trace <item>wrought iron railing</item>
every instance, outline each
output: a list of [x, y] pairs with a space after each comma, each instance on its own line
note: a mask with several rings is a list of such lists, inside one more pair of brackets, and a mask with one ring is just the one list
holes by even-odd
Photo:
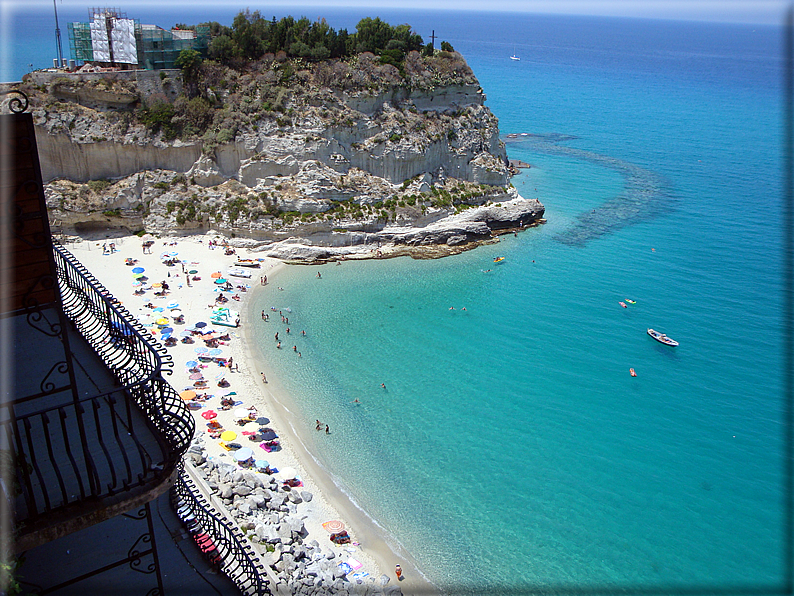
[[22, 408], [3, 410], [0, 419], [0, 443], [13, 450], [16, 458], [14, 491], [18, 529], [49, 523], [55, 514], [65, 514], [86, 499], [108, 499], [126, 491], [164, 481], [172, 475], [193, 437], [196, 423], [185, 404], [162, 375], [171, 373], [172, 362], [162, 346], [152, 338], [122, 305], [64, 248], [53, 247], [63, 312], [108, 368], [122, 387], [104, 394], [80, 399], [51, 401], [37, 410], [35, 402], [28, 400]]
[[204, 497], [199, 489], [185, 471], [181, 470], [172, 488], [172, 503], [178, 516], [194, 534], [198, 532], [209, 537], [209, 542], [205, 542], [205, 551], [208, 544], [215, 548], [219, 557], [221, 570], [234, 582], [243, 594], [254, 595], [265, 595], [271, 593], [267, 586], [264, 566], [260, 563], [247, 540], [237, 527], [229, 523]]
[[171, 446], [152, 427], [149, 421], [135, 412], [125, 387], [103, 395], [95, 396], [18, 416], [3, 423], [5, 436], [14, 436], [17, 457], [16, 468], [18, 488], [22, 498], [16, 500], [16, 516], [23, 524], [90, 498], [107, 498], [151, 482], [175, 466], [177, 462], [167, 463], [173, 456]]
[[186, 450], [194, 434], [195, 421], [181, 398], [163, 376], [172, 374], [173, 360], [165, 349], [110, 293], [68, 250], [55, 246], [54, 251], [59, 284], [64, 312], [151, 421], [165, 438], [175, 458], [179, 458]]

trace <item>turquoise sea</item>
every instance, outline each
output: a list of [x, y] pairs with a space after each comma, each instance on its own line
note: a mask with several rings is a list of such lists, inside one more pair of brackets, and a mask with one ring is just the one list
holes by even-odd
[[[291, 335], [303, 356], [274, 348], [273, 333], [285, 331], [277, 316], [261, 326], [261, 352], [276, 370], [308, 425], [318, 418], [329, 424], [332, 434], [317, 433], [310, 449], [353, 499], [412, 554], [429, 578], [450, 593], [735, 593], [773, 590], [787, 578], [784, 477], [782, 209], [783, 171], [782, 28], [769, 26], [495, 13], [293, 8], [271, 12], [326, 18], [332, 27], [352, 29], [363, 15], [409, 23], [427, 39], [432, 29], [465, 56], [484, 88], [502, 133], [529, 133], [507, 141], [508, 156], [533, 165], [511, 180], [523, 196], [542, 200], [549, 223], [468, 253], [436, 261], [397, 259], [288, 269], [250, 309], [289, 308]], [[198, 8], [188, 13], [127, 14], [165, 26], [210, 20], [229, 23], [237, 9], [222, 14]], [[646, 336], [648, 326], [667, 333], [682, 344], [673, 350]]]

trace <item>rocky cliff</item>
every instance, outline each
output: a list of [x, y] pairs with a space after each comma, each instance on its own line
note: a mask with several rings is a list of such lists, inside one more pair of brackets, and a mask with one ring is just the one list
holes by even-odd
[[522, 199], [510, 185], [505, 148], [499, 138], [498, 121], [484, 104], [485, 96], [471, 70], [457, 52], [440, 52], [426, 58], [413, 51], [405, 60], [404, 72], [365, 53], [351, 59], [313, 63], [269, 57], [244, 73], [210, 65], [201, 81], [202, 93], [188, 99], [180, 71], [149, 71], [63, 74], [35, 73], [25, 83], [31, 98], [48, 204], [52, 215], [68, 232], [107, 228], [170, 234], [212, 229], [270, 244], [335, 247], [387, 243], [406, 246], [463, 245], [489, 238], [497, 230], [529, 225], [543, 217], [543, 205]]

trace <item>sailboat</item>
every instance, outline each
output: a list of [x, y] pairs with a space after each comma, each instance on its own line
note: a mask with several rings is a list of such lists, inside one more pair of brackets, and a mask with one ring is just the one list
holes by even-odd
[[512, 59], [510, 60], [520, 61], [520, 57], [517, 56], [515, 51], [515, 47], [514, 45], [514, 50], [513, 54], [510, 58]]

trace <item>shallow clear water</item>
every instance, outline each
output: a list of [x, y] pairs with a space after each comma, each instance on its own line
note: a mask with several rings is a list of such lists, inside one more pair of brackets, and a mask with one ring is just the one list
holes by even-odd
[[[533, 165], [512, 180], [522, 194], [545, 202], [548, 224], [475, 251], [439, 261], [389, 260], [295, 269], [281, 282], [285, 291], [263, 295], [262, 308], [291, 306], [290, 327], [308, 332], [294, 341], [303, 356], [275, 350], [270, 332], [261, 345], [295, 395], [309, 425], [316, 417], [331, 424], [333, 435], [318, 437], [313, 449], [361, 505], [411, 550], [431, 578], [450, 589], [471, 591], [589, 586], [732, 586], [776, 583], [781, 577], [781, 390], [777, 373], [781, 364], [780, 189], [780, 112], [775, 32], [769, 29], [760, 43], [742, 27], [556, 18], [552, 40], [515, 33], [522, 62], [509, 61], [512, 45], [477, 42], [493, 38], [462, 16], [456, 48], [463, 51], [482, 83], [503, 132], [541, 134], [508, 142], [508, 155]], [[682, 342], [676, 350], [660, 345], [645, 334], [652, 326]], [[484, 24], [495, 28], [511, 19], [503, 15]], [[628, 298], [637, 302], [625, 309], [617, 303]], [[558, 142], [552, 133], [577, 137]]]

